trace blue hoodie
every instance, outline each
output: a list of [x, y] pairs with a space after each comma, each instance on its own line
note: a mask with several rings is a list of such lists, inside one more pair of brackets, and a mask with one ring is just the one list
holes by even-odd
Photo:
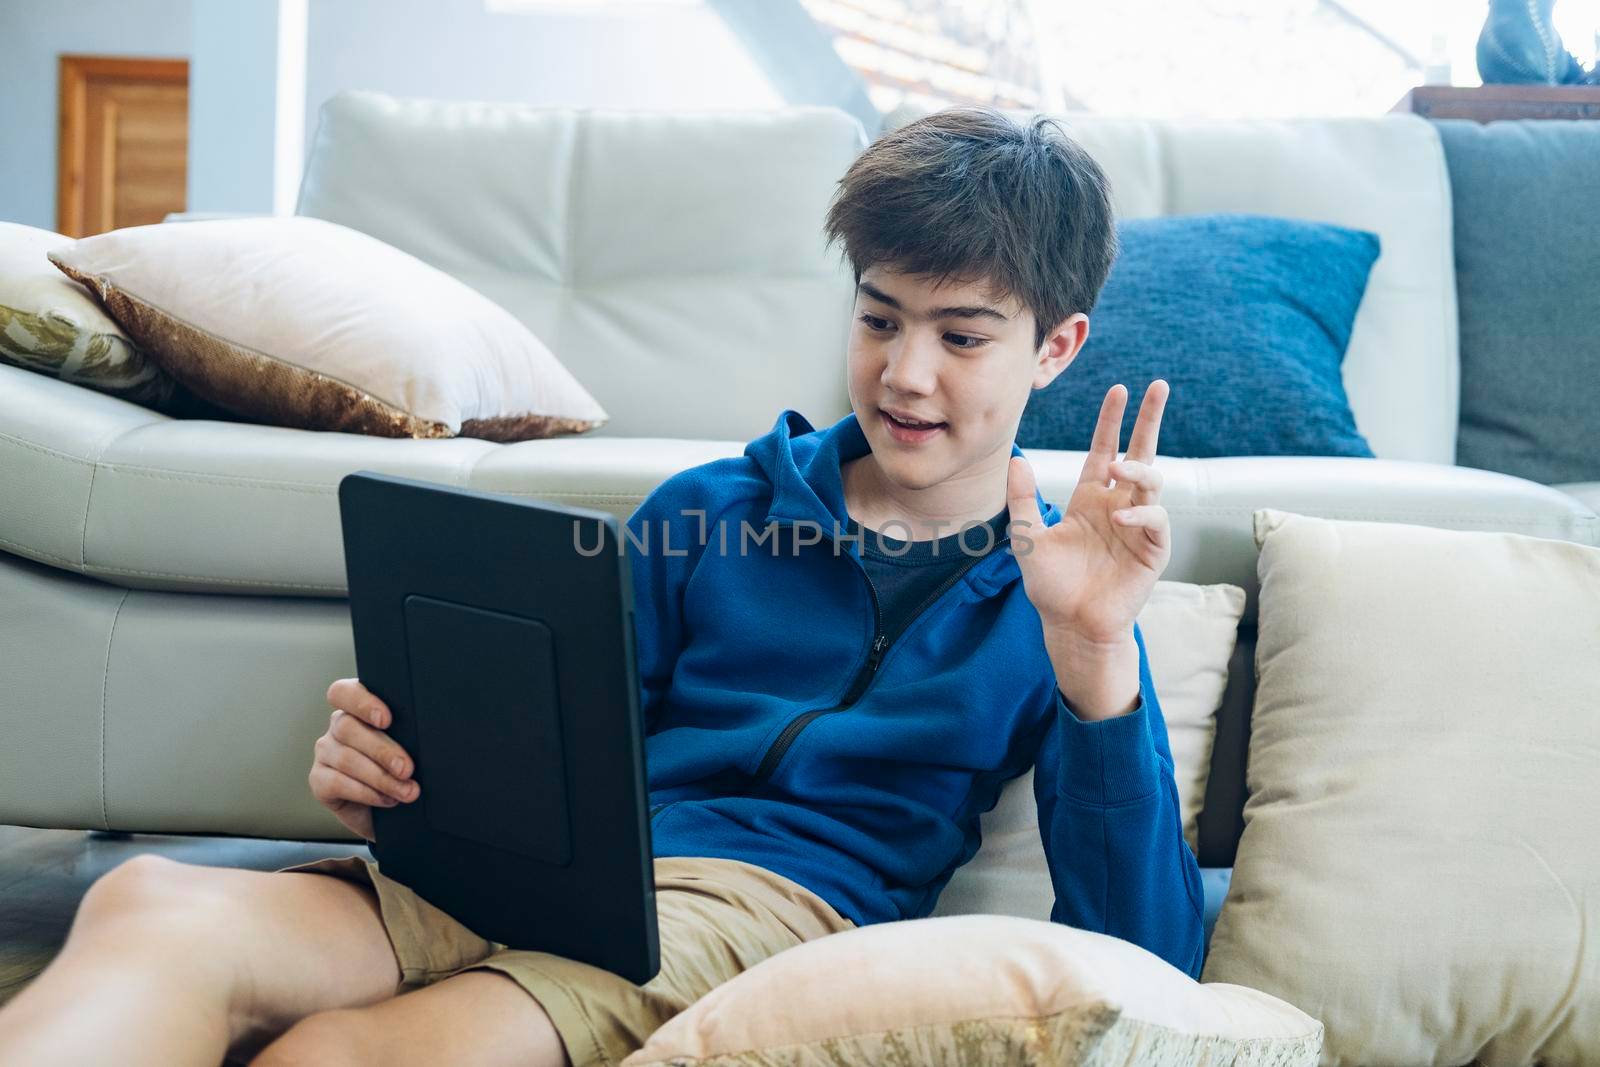
[[[871, 451], [853, 412], [819, 432], [796, 411], [785, 409], [770, 432], [748, 444], [743, 454], [675, 473], [652, 491], [628, 520], [655, 856], [720, 856], [757, 864], [811, 889], [857, 925], [927, 916], [950, 877], [980, 846], [978, 815], [993, 809], [1003, 784], [1036, 764], [1035, 789], [1042, 839], [1056, 895], [1051, 920], [1130, 940], [1198, 979], [1203, 961], [1203, 899], [1198, 865], [1183, 836], [1169, 742], [1138, 625], [1140, 704], [1132, 713], [1097, 722], [1081, 722], [1063, 702], [1015, 556], [1004, 543], [967, 563], [887, 647], [881, 638], [876, 600], [860, 560], [859, 540], [836, 540], [848, 530], [840, 464]], [[1038, 497], [1044, 525], [1055, 525], [1062, 513]]]

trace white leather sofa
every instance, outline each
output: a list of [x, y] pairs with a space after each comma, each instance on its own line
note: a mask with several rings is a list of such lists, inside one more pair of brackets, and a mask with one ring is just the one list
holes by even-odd
[[[527, 321], [612, 414], [595, 435], [506, 445], [477, 440], [399, 440], [179, 419], [5, 365], [0, 380], [0, 824], [350, 840], [306, 788], [312, 743], [327, 725], [326, 685], [354, 671], [335, 486], [347, 472], [366, 469], [628, 513], [656, 483], [680, 468], [739, 452], [790, 406], [821, 427], [848, 412], [842, 352], [852, 308], [849, 272], [823, 245], [819, 224], [835, 182], [865, 141], [855, 120], [827, 108], [710, 114], [554, 111], [503, 105], [401, 101], [353, 92], [325, 106], [297, 209], [374, 234], [465, 280]], [[1394, 521], [1600, 543], [1592, 502], [1517, 478], [1454, 466], [1458, 374], [1449, 192], [1442, 151], [1430, 125], [1413, 117], [1182, 124], [1074, 115], [1071, 129], [1106, 166], [1124, 216], [1244, 210], [1324, 220], [1377, 231], [1384, 246], [1356, 323], [1344, 373], [1359, 427], [1382, 458], [1160, 458], [1176, 544], [1167, 579], [1240, 584], [1251, 595], [1220, 724], [1201, 832], [1201, 866], [1228, 868], [1242, 824], [1244, 746], [1253, 680], [1255, 557], [1250, 514], [1263, 506], [1327, 517]], [[1046, 497], [1064, 501], [1083, 454], [1030, 450]]]

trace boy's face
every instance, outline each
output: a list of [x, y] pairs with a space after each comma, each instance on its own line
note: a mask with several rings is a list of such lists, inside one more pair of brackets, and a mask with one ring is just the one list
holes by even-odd
[[[992, 293], [983, 281], [951, 279], [936, 288], [932, 278], [875, 266], [864, 271], [858, 287], [848, 350], [849, 392], [852, 406], [883, 476], [906, 490], [924, 489], [955, 479], [972, 485], [975, 500], [988, 499], [995, 477], [1003, 479], [1020, 418], [1032, 390], [1048, 384], [1075, 356], [1088, 334], [1088, 316], [1075, 314], [1057, 326], [1039, 347], [1034, 346], [1035, 316], [1012, 297]], [[937, 424], [933, 429], [913, 430], [893, 422], [890, 413]]]

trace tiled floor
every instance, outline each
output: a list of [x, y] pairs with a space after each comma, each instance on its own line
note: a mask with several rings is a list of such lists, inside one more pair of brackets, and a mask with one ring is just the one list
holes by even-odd
[[125, 860], [146, 851], [189, 863], [269, 870], [324, 857], [369, 853], [358, 842], [320, 843], [245, 838], [138, 834], [120, 836], [0, 825], [0, 1004], [4, 1004], [49, 963], [64, 940], [81, 897], [97, 877]]

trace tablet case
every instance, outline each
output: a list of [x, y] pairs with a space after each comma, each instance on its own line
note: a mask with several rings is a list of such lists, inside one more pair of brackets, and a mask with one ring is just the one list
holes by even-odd
[[388, 732], [413, 758], [421, 795], [413, 802], [373, 808], [374, 852], [382, 870], [480, 935], [513, 948], [541, 950], [601, 967], [642, 985], [659, 971], [659, 954], [638, 683], [633, 644], [632, 588], [618, 520], [603, 512], [358, 470], [340, 481], [339, 497], [358, 678], [394, 712]]

